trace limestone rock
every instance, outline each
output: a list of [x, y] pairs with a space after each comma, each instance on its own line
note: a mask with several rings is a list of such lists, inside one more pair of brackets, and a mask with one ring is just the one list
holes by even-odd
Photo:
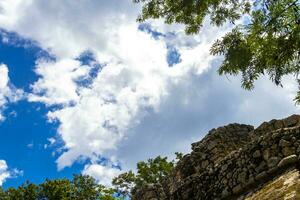
[[269, 158], [267, 162], [269, 163], [267, 163], [269, 168], [275, 167], [278, 163], [280, 160], [280, 158], [276, 157], [271, 157], [270, 160]]
[[296, 155], [292, 155], [288, 156], [284, 158], [279, 162], [278, 167], [282, 167], [287, 166], [287, 165], [292, 164], [298, 161], [298, 159]]

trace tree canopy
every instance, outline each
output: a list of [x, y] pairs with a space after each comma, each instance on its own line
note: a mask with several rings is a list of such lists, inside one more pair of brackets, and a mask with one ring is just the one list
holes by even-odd
[[73, 180], [65, 179], [46, 180], [42, 183], [38, 185], [31, 183], [28, 181], [23, 184], [17, 188], [9, 188], [6, 190], [0, 187], [0, 199], [3, 200], [121, 200], [126, 198], [119, 194], [115, 189], [106, 187], [102, 185], [97, 184], [95, 180], [92, 177], [84, 175], [74, 175]]
[[177, 162], [182, 157], [182, 153], [176, 153], [176, 160], [168, 161], [167, 157], [158, 156], [158, 157], [137, 163], [137, 172], [129, 171], [119, 175], [112, 180], [113, 187], [106, 187], [97, 183], [95, 179], [86, 175], [73, 175], [73, 180], [65, 179], [56, 179], [52, 180], [46, 179], [42, 184], [35, 184], [28, 181], [16, 188], [11, 187], [5, 190], [0, 186], [0, 200], [124, 200], [131, 196], [132, 190], [143, 186], [147, 184], [162, 182], [166, 176], [170, 174]]
[[146, 162], [144, 161], [137, 163], [137, 172], [129, 171], [119, 175], [113, 179], [112, 184], [115, 186], [116, 190], [126, 196], [130, 196], [133, 189], [136, 189], [148, 184], [154, 184], [161, 183], [165, 177], [169, 175], [174, 168], [178, 160], [182, 159], [182, 153], [176, 153], [176, 159], [168, 162], [168, 158], [159, 156], [153, 159], [148, 159]]
[[[219, 74], [242, 75], [242, 87], [246, 89], [253, 89], [255, 81], [262, 75], [267, 74], [272, 81], [277, 85], [282, 86], [282, 78], [286, 75], [293, 75], [300, 85], [300, 81], [298, 77], [300, 66], [300, 0], [134, 0], [135, 3], [143, 3], [143, 10], [138, 18], [139, 23], [151, 18], [163, 18], [167, 24], [176, 23], [180, 23], [185, 25], [187, 34], [195, 34], [200, 31], [206, 16], [213, 25], [220, 26], [227, 22], [234, 24], [243, 17], [243, 23], [235, 25], [231, 32], [227, 33], [224, 37], [217, 40], [211, 48], [211, 54], [216, 55], [224, 55], [224, 60], [219, 69]], [[296, 103], [300, 103], [300, 90], [295, 98]]]

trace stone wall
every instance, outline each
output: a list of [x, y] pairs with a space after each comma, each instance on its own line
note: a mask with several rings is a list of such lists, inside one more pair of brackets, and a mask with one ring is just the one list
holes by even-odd
[[[211, 130], [204, 139], [199, 142], [192, 144], [192, 152], [184, 156], [170, 176], [166, 178], [165, 182], [158, 185], [152, 186], [146, 190], [143, 188], [136, 189], [133, 199], [145, 200], [166, 199], [172, 200], [215, 199], [231, 199], [244, 198], [249, 194], [288, 169], [297, 167], [300, 157], [300, 116], [294, 115], [290, 117], [282, 120], [273, 120], [269, 122], [265, 122], [256, 129], [248, 125], [230, 124], [230, 125]], [[146, 197], [148, 193], [152, 193], [151, 198]]]

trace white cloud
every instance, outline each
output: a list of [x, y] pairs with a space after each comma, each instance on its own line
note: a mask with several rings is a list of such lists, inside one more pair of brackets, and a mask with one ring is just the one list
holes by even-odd
[[[46, 144], [44, 144], [44, 149], [46, 149], [53, 146], [56, 142], [56, 139], [52, 137], [51, 138], [47, 138], [48, 143]], [[55, 153], [54, 151], [53, 153]]]
[[[299, 107], [294, 106], [293, 100], [297, 87], [277, 87], [265, 77], [257, 81], [254, 91], [246, 91], [240, 88], [240, 78], [229, 77], [230, 81], [225, 76], [219, 77], [216, 72], [217, 67], [215, 67], [197, 76], [193, 75], [188, 76], [179, 84], [168, 89], [170, 94], [161, 104], [158, 113], [151, 112], [136, 126], [129, 130], [128, 137], [120, 144], [116, 153], [116, 157], [120, 158], [125, 171], [129, 169], [134, 169], [137, 162], [143, 160], [160, 155], [165, 156], [174, 157], [174, 152], [181, 152], [188, 153], [192, 143], [201, 140], [210, 129], [225, 125], [233, 122], [250, 124], [256, 126], [264, 121], [268, 121], [275, 118], [280, 119], [300, 111]], [[292, 78], [288, 77], [284, 82], [284, 85], [295, 85]]]
[[136, 6], [129, 0], [106, 0], [92, 1], [90, 0], [76, 3], [72, 0], [66, 0], [62, 1], [56, 0], [52, 1], [32, 0], [17, 0], [12, 3], [10, 0], [0, 0], [0, 26], [10, 31], [15, 31], [24, 37], [34, 39], [44, 48], [48, 50], [56, 56], [60, 58], [71, 57], [75, 57], [88, 48], [95, 49], [106, 48], [108, 35], [113, 38], [116, 32], [115, 28], [129, 21], [133, 22], [137, 13]]
[[[182, 49], [182, 62], [173, 68], [169, 68], [166, 58], [167, 48], [164, 40], [154, 40], [150, 35], [138, 30], [136, 25], [129, 25], [131, 26], [121, 27], [118, 34], [111, 40], [110, 49], [106, 50], [108, 55], [114, 55], [97, 76], [89, 87], [79, 88], [74, 81], [69, 83], [74, 87], [68, 87], [67, 91], [78, 95], [78, 99], [74, 98], [75, 104], [71, 106], [56, 110], [48, 114], [49, 119], [54, 120], [58, 120], [61, 124], [59, 128], [59, 133], [65, 144], [66, 151], [58, 160], [58, 165], [59, 169], [69, 166], [78, 158], [82, 156], [91, 158], [95, 155], [97, 157], [104, 154], [108, 151], [116, 149], [119, 142], [123, 140], [127, 135], [128, 129], [136, 125], [142, 118], [147, 113], [146, 110], [158, 110], [161, 101], [169, 95], [168, 87], [175, 84], [181, 83], [190, 73], [198, 74], [207, 68], [212, 57], [204, 49], [208, 48], [208, 43], [199, 43], [195, 49]], [[64, 88], [60, 83], [59, 76], [52, 76], [56, 79], [53, 91], [60, 90]], [[72, 70], [61, 76], [68, 82], [68, 78], [73, 71]], [[56, 94], [52, 92], [53, 96], [49, 99], [55, 100]], [[47, 76], [43, 76], [41, 80], [47, 80]], [[195, 53], [197, 57], [191, 59]], [[130, 51], [127, 50], [130, 45]], [[51, 74], [49, 71], [46, 75]], [[43, 101], [47, 103], [50, 101]]]
[[9, 169], [5, 160], [0, 160], [0, 186], [2, 186], [2, 185], [7, 179], [16, 177], [21, 175], [24, 173], [21, 171], [16, 169], [10, 170]]
[[6, 107], [8, 103], [16, 102], [22, 98], [23, 96], [23, 91], [19, 89], [17, 89], [11, 84], [9, 79], [8, 72], [9, 72], [7, 66], [3, 64], [0, 64], [0, 121], [2, 121], [6, 118], [3, 115], [3, 111]]
[[114, 168], [111, 166], [105, 166], [98, 164], [89, 164], [91, 165], [86, 165], [82, 173], [85, 175], [88, 175], [93, 177], [101, 184], [105, 186], [111, 186], [111, 180], [115, 177], [117, 176], [122, 172], [118, 169]]
[[0, 186], [2, 186], [2, 185], [6, 180], [6, 179], [10, 177], [10, 173], [6, 170], [8, 170], [8, 165], [7, 167], [6, 161], [2, 160], [0, 160]]
[[55, 62], [54, 61], [42, 60], [38, 61], [36, 68], [36, 74], [43, 77], [36, 82], [32, 85], [33, 93], [28, 96], [29, 101], [42, 102], [48, 105], [59, 104], [68, 104], [75, 101], [78, 101], [77, 87], [76, 83], [79, 79], [88, 75], [88, 70], [87, 66], [81, 66], [79, 61], [74, 60], [70, 59], [66, 59]]
[[[36, 41], [43, 48], [51, 53], [56, 59], [55, 61], [39, 60], [36, 66], [36, 73], [41, 77], [32, 86], [33, 92], [29, 97], [29, 101], [42, 102], [49, 106], [59, 106], [48, 113], [49, 121], [59, 121], [58, 133], [64, 143], [64, 151], [57, 161], [59, 169], [70, 166], [78, 159], [88, 158], [94, 161], [103, 156], [123, 161], [124, 169], [132, 168], [136, 161], [167, 152], [166, 154], [176, 151], [187, 151], [190, 142], [203, 136], [207, 129], [233, 121], [248, 122], [253, 118], [256, 124], [258, 120], [292, 113], [296, 110], [291, 99], [291, 94], [294, 94], [294, 83], [290, 83], [288, 88], [280, 90], [264, 79], [257, 84], [257, 89], [250, 94], [241, 89], [238, 79], [233, 79], [232, 84], [216, 75], [214, 57], [210, 56], [209, 49], [214, 40], [222, 35], [229, 27], [218, 29], [205, 24], [200, 35], [186, 36], [181, 25], [168, 26], [158, 21], [150, 21], [151, 27], [165, 35], [155, 39], [149, 34], [139, 30], [135, 20], [138, 9], [130, 0], [94, 1], [82, 1], [76, 3], [70, 0], [61, 1], [19, 0], [12, 4], [7, 0], [1, 0], [0, 27], [16, 32], [22, 36]], [[95, 164], [87, 164], [83, 172], [94, 176], [107, 183], [117, 170]], [[96, 59], [103, 67], [92, 80], [90, 76], [92, 68], [82, 64], [76, 59], [87, 50], [94, 52]], [[181, 55], [181, 62], [169, 68], [166, 57], [169, 45], [174, 46]], [[86, 86], [79, 83], [83, 79], [88, 79], [92, 82]]]

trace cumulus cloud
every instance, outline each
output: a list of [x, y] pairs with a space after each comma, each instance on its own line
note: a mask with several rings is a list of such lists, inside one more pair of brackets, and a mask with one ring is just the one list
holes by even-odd
[[88, 175], [93, 177], [101, 184], [105, 186], [111, 186], [111, 181], [114, 177], [118, 176], [121, 172], [122, 171], [118, 169], [113, 167], [114, 166], [106, 166], [99, 164], [90, 164], [85, 166], [83, 172], [81, 172], [85, 175]]
[[188, 79], [177, 85], [173, 85], [169, 90], [170, 94], [161, 104], [158, 112], [149, 112], [140, 123], [132, 129], [129, 130], [128, 136], [119, 146], [116, 155], [124, 165], [124, 170], [133, 169], [138, 161], [143, 160], [160, 155], [165, 156], [174, 157], [174, 152], [180, 152], [187, 153], [190, 151], [191, 143], [198, 141], [203, 138], [210, 129], [225, 125], [233, 122], [249, 124], [257, 126], [264, 121], [268, 121], [275, 118], [279, 119], [295, 113], [299, 113], [300, 109], [294, 105], [293, 100], [297, 88], [292, 77], [287, 77], [284, 81], [284, 88], [277, 87], [265, 77], [257, 81], [254, 91], [246, 91], [241, 88], [239, 78], [229, 77], [229, 81], [226, 77], [221, 77], [216, 73], [217, 67], [216, 66], [197, 76], [193, 75], [187, 76]]
[[6, 170], [8, 170], [8, 165], [7, 167], [6, 161], [2, 160], [0, 160], [0, 186], [2, 186], [2, 185], [5, 181], [6, 179], [10, 177], [10, 173]]
[[[178, 84], [189, 72], [199, 74], [207, 68], [212, 58], [208, 53], [208, 49], [213, 40], [223, 32], [217, 32], [211, 38], [206, 37], [206, 32], [200, 36], [188, 37], [184, 35], [183, 28], [173, 27], [174, 34], [167, 36], [171, 31], [171, 27], [165, 28], [155, 25], [156, 31], [161, 31], [165, 37], [153, 38], [149, 32], [141, 30], [135, 20], [137, 10], [130, 1], [122, 1], [117, 9], [114, 2], [102, 2], [102, 4], [87, 2], [81, 5], [55, 1], [48, 3], [37, 1], [25, 3], [21, 1], [16, 5], [10, 5], [11, 9], [6, 8], [8, 4], [2, 4], [3, 10], [22, 13], [23, 17], [11, 19], [11, 23], [1, 23], [6, 29], [16, 31], [22, 36], [34, 39], [45, 49], [49, 50], [56, 59], [52, 60], [38, 60], [36, 67], [36, 73], [40, 76], [39, 80], [32, 85], [32, 93], [28, 97], [29, 101], [42, 102], [49, 106], [62, 105], [62, 107], [49, 111], [48, 116], [50, 121], [58, 121], [60, 125], [58, 131], [64, 143], [64, 151], [57, 161], [59, 169], [72, 165], [78, 158], [85, 158], [96, 159], [100, 156], [107, 155], [107, 151], [116, 150], [118, 145], [128, 134], [128, 130], [137, 124], [149, 110], [159, 111], [160, 102], [169, 95], [168, 88], [173, 84]], [[95, 55], [97, 61], [103, 66], [88, 85], [83, 85], [79, 82], [89, 78], [92, 67], [83, 65], [77, 58], [88, 49]], [[169, 46], [177, 46], [181, 62], [170, 69], [167, 58]], [[34, 31], [29, 29], [29, 20], [35, 20]], [[188, 42], [176, 44], [176, 38]], [[6, 12], [2, 16], [10, 17]]]
[[0, 186], [2, 186], [2, 185], [7, 179], [22, 175], [23, 172], [19, 170], [15, 169], [11, 170], [9, 169], [7, 164], [5, 160], [0, 160]]
[[[169, 94], [169, 87], [179, 84], [186, 80], [190, 74], [199, 74], [209, 67], [209, 64], [212, 59], [208, 52], [202, 50], [208, 48], [209, 44], [205, 43], [199, 43], [198, 46], [192, 49], [184, 48], [180, 49], [182, 62], [170, 68], [167, 62], [167, 46], [164, 40], [156, 40], [146, 33], [138, 30], [137, 25], [133, 26], [121, 27], [117, 36], [112, 39], [111, 49], [107, 50], [107, 55], [115, 55], [109, 62], [108, 61], [88, 87], [83, 87], [74, 80], [69, 82], [67, 77], [71, 77], [72, 70], [68, 71], [69, 75], [64, 74], [60, 77], [65, 77], [72, 87], [68, 87], [67, 91], [78, 95], [78, 99], [72, 98], [75, 104], [48, 113], [49, 120], [58, 120], [61, 124], [58, 131], [65, 144], [66, 150], [58, 160], [58, 165], [59, 169], [70, 165], [79, 157], [86, 157], [93, 158], [94, 154], [97, 157], [103, 154], [107, 151], [116, 149], [119, 142], [127, 136], [128, 130], [138, 124], [148, 110], [158, 111], [160, 104]], [[58, 76], [54, 76], [56, 80], [51, 91], [61, 90], [65, 87], [59, 83], [63, 82]], [[51, 72], [47, 72], [36, 84], [37, 88], [40, 88], [39, 83], [45, 81]], [[53, 96], [50, 99], [54, 100], [58, 95], [52, 91]], [[130, 51], [126, 50], [130, 45]], [[46, 103], [50, 101], [43, 101]]]
[[0, 64], [0, 121], [2, 121], [6, 118], [5, 117], [3, 114], [3, 112], [9, 102], [10, 103], [16, 102], [19, 100], [23, 97], [23, 91], [19, 89], [16, 89], [10, 82], [8, 74], [8, 68], [6, 65], [2, 64]]
[[112, 0], [108, 1], [104, 0], [94, 1], [90, 0], [78, 3], [76, 3], [72, 0], [59, 1], [59, 0], [50, 1], [34, 0], [17, 0], [13, 2], [9, 0], [1, 0], [0, 5], [0, 26], [6, 30], [16, 32], [26, 38], [32, 39], [36, 41], [45, 49], [57, 57], [62, 58], [71, 57], [73, 58], [77, 56], [88, 48], [95, 49], [107, 48], [107, 40], [109, 36], [111, 40], [118, 31], [116, 28], [129, 21], [134, 22], [137, 12], [136, 6], [129, 0]]
[[[206, 24], [199, 35], [185, 36], [183, 27], [179, 25], [168, 26], [159, 21], [149, 21], [145, 30], [134, 21], [139, 9], [130, 0], [94, 1], [83, 1], [79, 3], [69, 0], [63, 1], [19, 0], [11, 4], [9, 0], [1, 0], [0, 5], [0, 27], [36, 41], [39, 45], [50, 53], [55, 59], [37, 61], [36, 72], [39, 76], [39, 80], [32, 84], [32, 94], [28, 96], [29, 101], [45, 103], [50, 109], [48, 116], [49, 120], [59, 122], [58, 134], [64, 143], [63, 152], [57, 161], [59, 169], [70, 166], [78, 159], [89, 159], [94, 163], [101, 157], [107, 157], [113, 162], [119, 160], [123, 161], [124, 168], [132, 168], [135, 162], [164, 152], [187, 151], [190, 142], [200, 138], [207, 129], [233, 121], [244, 122], [272, 117], [294, 112], [296, 108], [292, 105], [291, 94], [295, 90], [293, 82], [288, 82], [289, 87], [281, 90], [275, 87], [267, 80], [263, 79], [257, 85], [257, 89], [250, 94], [241, 89], [237, 78], [230, 82], [217, 76], [215, 71], [218, 63], [209, 53], [209, 49], [214, 40], [224, 34], [231, 27], [216, 28]], [[119, 171], [113, 167], [96, 164], [87, 164], [82, 173], [93, 175], [107, 184], [110, 178]], [[78, 58], [86, 51], [91, 52], [101, 67], [95, 71], [91, 64], [84, 64]], [[169, 49], [175, 49], [180, 59], [170, 67], [168, 61]]]
[[28, 96], [29, 101], [39, 102], [43, 102], [48, 105], [60, 104], [67, 105], [73, 102], [78, 101], [79, 96], [77, 93], [78, 88], [76, 82], [81, 78], [87, 76], [88, 70], [87, 66], [82, 66], [79, 61], [70, 59], [66, 59], [55, 62], [47, 60], [39, 60], [36, 66], [35, 72], [38, 75], [43, 77], [32, 85], [33, 93]]

